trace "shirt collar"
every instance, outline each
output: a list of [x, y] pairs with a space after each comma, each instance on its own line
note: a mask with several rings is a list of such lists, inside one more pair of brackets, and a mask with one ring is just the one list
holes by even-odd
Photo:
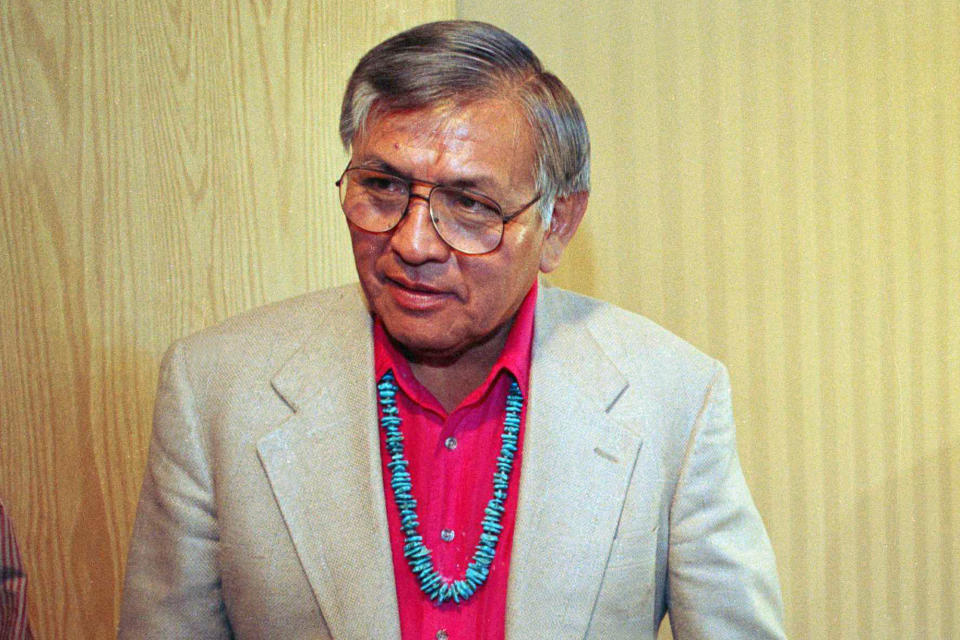
[[[538, 284], [536, 279], [516, 313], [503, 349], [484, 382], [467, 396], [460, 406], [464, 407], [480, 401], [502, 371], [508, 371], [517, 382], [524, 397], [527, 397], [531, 359], [531, 352]], [[373, 331], [375, 376], [378, 381], [387, 371], [392, 369], [400, 387], [409, 398], [424, 408], [446, 416], [439, 402], [414, 376], [408, 362], [389, 338], [379, 318], [375, 316]]]

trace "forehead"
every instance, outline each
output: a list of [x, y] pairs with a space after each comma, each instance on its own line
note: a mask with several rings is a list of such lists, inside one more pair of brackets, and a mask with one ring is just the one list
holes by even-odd
[[354, 163], [387, 168], [416, 179], [444, 183], [455, 181], [475, 183], [480, 188], [482, 182], [497, 182], [500, 186], [515, 187], [533, 178], [535, 155], [532, 132], [526, 119], [514, 103], [503, 99], [478, 100], [462, 105], [443, 105], [433, 108], [372, 114], [352, 145]]

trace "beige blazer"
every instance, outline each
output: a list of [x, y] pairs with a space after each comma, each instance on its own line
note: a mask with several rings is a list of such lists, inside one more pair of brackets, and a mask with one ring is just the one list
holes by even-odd
[[[127, 566], [119, 635], [124, 638], [306, 638], [347, 640], [400, 638], [379, 454], [370, 319], [356, 285], [300, 297], [251, 312], [176, 343], [165, 356], [156, 405], [154, 430]], [[780, 595], [771, 547], [742, 477], [735, 446], [728, 380], [722, 366], [646, 319], [592, 299], [542, 285], [537, 303], [529, 404], [507, 607], [506, 631], [508, 640], [652, 638], [669, 607], [675, 638], [782, 638]]]

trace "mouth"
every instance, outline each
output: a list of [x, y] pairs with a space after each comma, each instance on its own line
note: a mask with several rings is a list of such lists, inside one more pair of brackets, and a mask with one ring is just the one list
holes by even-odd
[[400, 306], [413, 311], [427, 311], [435, 309], [454, 297], [454, 293], [426, 283], [416, 282], [403, 277], [393, 277], [387, 276], [385, 279], [386, 287], [394, 301]]

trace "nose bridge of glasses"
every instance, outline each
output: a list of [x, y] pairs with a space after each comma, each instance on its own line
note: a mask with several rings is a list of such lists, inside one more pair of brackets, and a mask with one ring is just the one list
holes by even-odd
[[415, 200], [420, 200], [423, 204], [423, 212], [436, 233], [436, 222], [434, 218], [434, 213], [430, 206], [430, 196], [432, 189], [428, 190], [426, 194], [413, 192], [412, 185], [408, 192], [408, 199], [405, 207], [397, 224], [410, 224], [409, 218], [417, 216], [411, 215]]
[[[410, 262], [423, 261], [429, 259], [442, 261], [451, 247], [441, 234], [434, 214], [429, 205], [429, 194], [414, 193], [410, 191], [407, 206], [402, 215], [393, 228], [391, 242], [397, 252], [401, 254], [406, 261]], [[423, 206], [418, 210], [413, 207], [414, 198], [423, 201]]]
[[[439, 232], [435, 215], [430, 205], [430, 199], [433, 192], [437, 185], [433, 183], [423, 181], [409, 180], [407, 188], [407, 202], [400, 219], [397, 223], [398, 226], [402, 225], [407, 226], [411, 224], [409, 218], [414, 217], [410, 215], [415, 200], [422, 201], [426, 218], [432, 228], [431, 232], [439, 236]], [[414, 191], [415, 187], [419, 187], [419, 191]]]
[[409, 207], [412, 203], [414, 199], [422, 200], [425, 204], [429, 205], [430, 197], [430, 191], [426, 194], [416, 193], [411, 189], [408, 194], [408, 202], [407, 206]]
[[414, 199], [419, 199], [429, 206], [430, 198], [433, 191], [438, 185], [427, 181], [411, 179], [407, 181], [408, 203], [408, 208]]
[[[403, 212], [403, 217], [407, 218], [415, 200], [421, 200], [425, 208], [425, 212], [433, 227], [435, 232], [439, 235], [435, 213], [430, 205], [430, 200], [434, 190], [438, 185], [430, 182], [414, 180], [408, 181], [407, 191], [408, 197], [406, 206]], [[416, 186], [419, 190], [415, 191]]]

